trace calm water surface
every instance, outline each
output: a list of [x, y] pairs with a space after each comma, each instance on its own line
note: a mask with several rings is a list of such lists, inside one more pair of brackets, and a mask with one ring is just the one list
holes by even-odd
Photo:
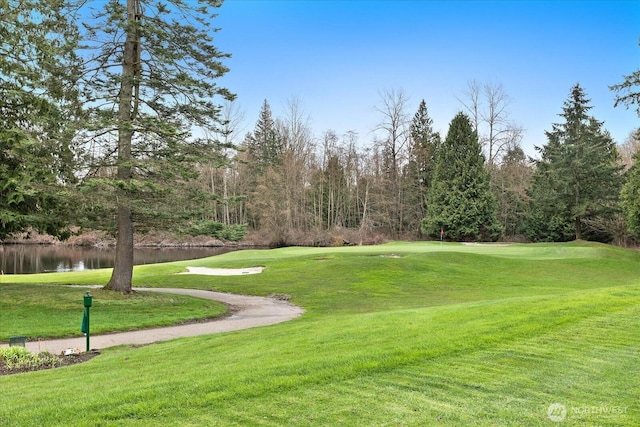
[[[72, 271], [78, 271], [113, 267], [115, 250], [111, 248], [107, 249], [55, 246], [25, 245], [0, 245], [0, 270], [2, 274], [17, 274]], [[134, 264], [138, 265], [195, 259], [207, 257], [232, 251], [237, 249], [223, 248], [142, 248], [134, 250]]]

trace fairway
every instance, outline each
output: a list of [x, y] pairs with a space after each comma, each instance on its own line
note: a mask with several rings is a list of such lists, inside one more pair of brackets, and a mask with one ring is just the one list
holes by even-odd
[[[61, 425], [87, 426], [106, 425], [148, 426], [279, 425], [544, 426], [637, 426], [640, 419], [638, 360], [640, 344], [640, 252], [591, 243], [516, 245], [475, 245], [395, 242], [377, 246], [332, 248], [292, 248], [240, 251], [205, 259], [135, 267], [134, 286], [206, 289], [254, 295], [281, 295], [305, 309], [305, 315], [290, 322], [235, 332], [180, 339], [138, 348], [128, 347], [109, 348], [89, 362], [65, 368], [0, 377], [0, 426]], [[1, 277], [0, 303], [63, 284], [94, 284], [108, 281], [109, 271]], [[233, 276], [182, 275], [187, 267], [234, 268], [265, 267], [261, 274]], [[33, 322], [37, 336], [54, 336], [62, 327], [54, 321], [55, 328]], [[187, 317], [202, 307], [180, 300]], [[50, 298], [59, 298], [55, 292], [47, 291]], [[2, 323], [0, 335], [7, 334]], [[56, 312], [46, 314], [55, 320]]]

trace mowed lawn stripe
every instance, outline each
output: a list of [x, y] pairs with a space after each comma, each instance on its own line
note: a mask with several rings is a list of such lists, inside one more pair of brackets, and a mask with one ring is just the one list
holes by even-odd
[[[635, 372], [640, 344], [640, 336], [631, 332], [640, 327], [640, 307], [637, 303], [616, 311], [590, 316], [563, 328], [553, 328], [532, 337], [521, 335], [510, 342], [479, 350], [451, 351], [435, 357], [426, 356], [385, 372], [363, 373], [352, 378], [274, 393], [268, 399], [252, 398], [244, 403], [252, 408], [249, 415], [236, 405], [223, 405], [220, 413], [206, 419], [212, 422], [222, 419], [230, 425], [254, 424], [275, 425], [291, 423], [297, 425], [358, 424], [359, 420], [366, 419], [368, 425], [488, 425], [521, 426], [551, 425], [546, 411], [552, 403], [562, 403], [568, 408], [567, 425], [635, 426], [640, 412], [637, 397], [639, 382]], [[306, 406], [313, 402], [311, 411]]]

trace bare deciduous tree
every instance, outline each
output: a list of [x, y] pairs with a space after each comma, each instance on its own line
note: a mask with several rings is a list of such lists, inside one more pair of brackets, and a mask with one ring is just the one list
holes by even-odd
[[278, 133], [283, 141], [283, 157], [280, 171], [283, 176], [285, 211], [287, 215], [287, 224], [290, 229], [306, 230], [309, 226], [309, 220], [306, 208], [306, 184], [310, 180], [308, 167], [314, 146], [308, 119], [305, 114], [298, 99], [290, 99], [287, 103], [287, 107], [284, 118], [277, 121]]
[[499, 162], [501, 157], [509, 147], [516, 145], [520, 141], [523, 132], [522, 128], [511, 121], [509, 109], [512, 101], [500, 83], [487, 83], [481, 84], [473, 80], [467, 84], [467, 89], [463, 91], [463, 98], [458, 100], [469, 114], [485, 153], [487, 164], [490, 168]]
[[482, 87], [480, 83], [475, 80], [472, 80], [467, 83], [467, 87], [463, 92], [463, 98], [457, 98], [468, 114], [471, 119], [475, 132], [479, 134], [480, 113], [481, 107], [481, 97]]
[[[202, 164], [200, 178], [201, 186], [217, 196], [211, 203], [210, 219], [214, 219], [228, 225], [242, 223], [235, 212], [236, 204], [245, 198], [238, 192], [237, 181], [237, 143], [238, 135], [242, 132], [245, 113], [236, 100], [227, 100], [222, 104], [221, 117], [221, 127], [215, 131], [215, 137], [220, 143], [218, 148], [220, 152], [215, 161]], [[206, 128], [203, 132], [207, 134]]]
[[380, 123], [375, 129], [378, 133], [376, 141], [379, 146], [382, 157], [383, 191], [381, 204], [385, 206], [384, 214], [390, 234], [397, 238], [402, 231], [403, 219], [402, 193], [401, 174], [402, 167], [407, 160], [407, 153], [410, 137], [410, 118], [406, 111], [408, 99], [402, 90], [384, 90], [380, 95], [381, 105], [374, 109], [383, 117]]
[[618, 147], [622, 163], [625, 165], [625, 169], [629, 169], [633, 165], [634, 161], [633, 162], [634, 155], [640, 151], [640, 128], [636, 128], [635, 130], [631, 131], [623, 144]]

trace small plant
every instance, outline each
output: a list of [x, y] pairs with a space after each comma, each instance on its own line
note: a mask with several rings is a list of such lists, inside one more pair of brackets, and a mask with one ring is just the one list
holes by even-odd
[[4, 348], [0, 348], [0, 361], [4, 361], [8, 368], [11, 369], [17, 364], [21, 361], [25, 359], [31, 353], [23, 347], [6, 347]]
[[46, 351], [39, 353], [32, 353], [23, 347], [17, 347], [8, 347], [0, 348], [0, 362], [4, 362], [8, 370], [36, 370], [44, 368], [51, 368], [55, 367], [59, 359], [54, 355]]

